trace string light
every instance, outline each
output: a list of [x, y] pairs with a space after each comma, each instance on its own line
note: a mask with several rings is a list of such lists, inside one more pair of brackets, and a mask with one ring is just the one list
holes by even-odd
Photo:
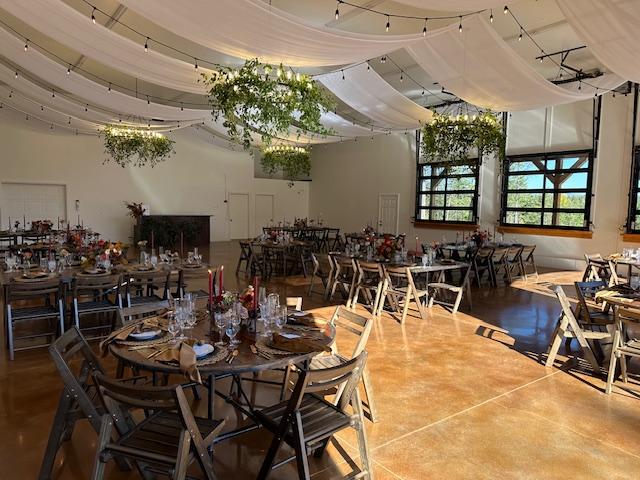
[[390, 18], [388, 14], [387, 17], [387, 21], [386, 26], [385, 28], [386, 32], [389, 32], [390, 28]]
[[147, 104], [149, 105], [150, 104], [150, 100], [148, 94], [147, 96]]
[[423, 32], [422, 30], [423, 37], [425, 37], [427, 33], [427, 22], [428, 18], [425, 18], [424, 23]]
[[197, 71], [198, 67], [198, 62], [196, 58], [194, 58], [194, 67]]
[[369, 63], [367, 60], [367, 71], [370, 71], [371, 68]]
[[84, 112], [88, 112], [88, 104], [87, 103], [84, 110], [86, 111]]
[[459, 17], [459, 31], [461, 34], [463, 30], [462, 23], [462, 17]]
[[505, 5], [504, 8], [503, 12], [506, 16], [507, 13], [509, 13], [509, 9], [508, 6]]
[[523, 36], [522, 29], [521, 27], [518, 39], [519, 42], [522, 41]]
[[144, 48], [145, 52], [148, 52], [148, 43], [149, 37], [147, 37], [145, 41]]
[[111, 92], [111, 83], [109, 83], [108, 90], [108, 92]]
[[403, 82], [404, 76], [403, 77], [403, 73], [401, 70], [400, 81], [401, 82]]
[[55, 90], [52, 90], [52, 98], [55, 98]]
[[11, 90], [9, 96], [9, 98], [12, 98], [13, 92], [13, 90]]
[[71, 67], [70, 65], [67, 69], [67, 75], [70, 75], [71, 71]]
[[345, 80], [344, 70], [341, 70], [342, 78], [342, 80]]
[[493, 12], [492, 14], [492, 10], [491, 8], [490, 18], [489, 16], [490, 23], [493, 23], [494, 19]]
[[14, 76], [17, 80], [18, 77], [18, 70], [16, 70]]
[[24, 51], [27, 52], [29, 47], [28, 48], [28, 44], [29, 40], [27, 39], [25, 40]]
[[180, 110], [183, 111], [184, 111], [184, 108], [182, 103], [181, 101], [181, 105]]
[[94, 25], [95, 23], [96, 25], [96, 19], [95, 14], [96, 8], [94, 7], [91, 15], [91, 19]]
[[339, 6], [341, 2], [339, 1], [338, 0], [335, 12], [335, 20], [338, 20], [339, 18]]
[[380, 60], [380, 63], [384, 63], [382, 64], [386, 63], [386, 56], [382, 56]]

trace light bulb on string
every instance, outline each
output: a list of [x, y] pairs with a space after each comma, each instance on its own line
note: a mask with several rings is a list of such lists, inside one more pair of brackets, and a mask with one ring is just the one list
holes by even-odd
[[400, 82], [403, 82], [404, 77], [403, 76], [403, 72], [401, 72], [400, 78]]
[[69, 75], [70, 75], [71, 71], [71, 67], [69, 66], [67, 69], [66, 74]]
[[25, 52], [28, 51], [28, 41], [30, 40], [26, 39], [25, 40], [24, 50]]
[[108, 92], [111, 92], [112, 88], [111, 90], [111, 83], [109, 83], [108, 88]]
[[94, 7], [91, 15], [91, 19], [94, 25], [95, 23], [96, 25], [96, 19], [95, 14], [96, 8]]
[[369, 63], [367, 61], [367, 71], [370, 71], [371, 68]]
[[518, 41], [521, 41], [523, 37], [522, 29], [521, 27], [518, 39]]
[[490, 23], [493, 23], [494, 19], [493, 12], [492, 14], [492, 10], [491, 8], [490, 15], [489, 19]]
[[16, 70], [14, 75], [17, 80], [18, 77], [18, 71]]
[[390, 18], [387, 14], [387, 21], [385, 29], [387, 33], [388, 31], [389, 33], [390, 27]]
[[425, 95], [425, 90], [423, 89], [421, 93], [421, 95]]
[[87, 103], [84, 110], [85, 110], [86, 113], [88, 110], [88, 104]]
[[150, 104], [150, 100], [148, 94], [147, 96], [147, 104], [149, 105]]
[[183, 111], [184, 111], [183, 103], [181, 101], [181, 105], [180, 110]]
[[503, 12], [506, 16], [507, 13], [509, 13], [509, 9], [508, 6], [505, 5], [504, 8]]
[[337, 4], [335, 12], [335, 20], [338, 20], [339, 18], [339, 9], [340, 1], [338, 1]]
[[12, 98], [13, 92], [13, 90], [11, 90], [9, 94], [9, 98]]
[[581, 90], [582, 88], [582, 83], [583, 82], [579, 81], [578, 90]]
[[382, 56], [380, 60], [380, 63], [384, 63], [382, 64], [386, 63], [386, 56]]
[[461, 34], [463, 30], [462, 23], [462, 17], [459, 17], [459, 31]]
[[147, 37], [145, 41], [144, 48], [145, 52], [148, 52], [148, 43], [149, 37]]
[[55, 98], [55, 90], [52, 90], [52, 98]]
[[342, 78], [342, 80], [345, 80], [344, 70], [341, 70]]
[[44, 111], [44, 107], [42, 105], [41, 107], [41, 111]]
[[427, 33], [427, 22], [428, 18], [425, 18], [424, 23], [423, 32], [422, 30], [423, 37], [425, 37]]
[[197, 71], [198, 67], [198, 63], [196, 58], [194, 58], [194, 67]]

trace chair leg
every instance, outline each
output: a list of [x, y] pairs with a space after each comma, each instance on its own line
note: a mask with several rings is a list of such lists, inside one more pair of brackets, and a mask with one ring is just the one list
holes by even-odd
[[621, 336], [620, 331], [617, 327], [614, 334], [612, 346], [609, 368], [606, 385], [605, 392], [606, 394], [610, 394], [612, 390], [612, 385], [615, 378], [616, 363], [617, 359], [616, 355], [616, 351], [619, 345]]
[[378, 422], [377, 409], [374, 397], [373, 389], [368, 369], [366, 367], [362, 374], [362, 380], [367, 400], [367, 405], [369, 409], [369, 413], [371, 421], [374, 422]]
[[357, 417], [354, 426], [357, 435], [360, 458], [362, 465], [362, 469], [365, 474], [363, 478], [370, 480], [373, 480], [373, 474], [369, 458], [369, 451], [368, 444], [364, 427], [362, 407], [359, 394], [356, 388], [353, 395], [352, 405], [354, 406], [354, 410]]
[[413, 293], [411, 287], [407, 287], [407, 291], [405, 297], [403, 310], [401, 318], [401, 326], [405, 322], [408, 311], [409, 306], [412, 296]]
[[287, 365], [285, 368], [285, 371], [283, 376], [283, 380], [280, 393], [280, 401], [284, 401], [286, 397], [286, 393], [289, 383], [291, 375], [291, 365]]
[[50, 480], [56, 455], [64, 436], [65, 432], [66, 419], [67, 413], [71, 405], [72, 399], [65, 388], [61, 394], [60, 398], [49, 436], [38, 478], [40, 480]]
[[189, 455], [191, 447], [191, 438], [189, 433], [187, 430], [183, 430], [182, 434], [179, 440], [177, 455], [173, 478], [175, 480], [182, 480], [186, 478], [187, 468], [189, 464]]
[[102, 418], [102, 422], [97, 444], [96, 453], [92, 475], [92, 480], [101, 480], [104, 476], [104, 472], [106, 463], [102, 453], [111, 438], [112, 429], [113, 425], [113, 421], [109, 415], [105, 414]]
[[15, 357], [14, 348], [13, 326], [12, 313], [11, 306], [7, 306], [7, 335], [8, 339], [9, 357], [10, 361], [13, 361]]
[[304, 435], [302, 421], [300, 412], [296, 410], [293, 426], [294, 447], [296, 455], [296, 461], [298, 469], [298, 475], [300, 480], [310, 480], [310, 473], [308, 463], [306, 448], [304, 440]]
[[257, 480], [265, 480], [270, 472], [277, 453], [279, 449], [282, 442], [282, 435], [275, 434], [263, 462], [257, 477]]
[[459, 306], [461, 302], [464, 290], [464, 287], [461, 287], [458, 291], [456, 295], [456, 299], [453, 306], [452, 313], [457, 313]]
[[554, 332], [554, 336], [552, 337], [552, 341], [545, 364], [546, 367], [552, 367], [562, 342], [568, 323], [568, 321], [563, 314]]

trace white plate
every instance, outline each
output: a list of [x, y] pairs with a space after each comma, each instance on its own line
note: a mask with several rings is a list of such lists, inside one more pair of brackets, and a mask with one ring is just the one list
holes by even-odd
[[290, 315], [294, 316], [298, 316], [300, 317], [308, 315], [307, 312], [303, 311], [295, 310], [290, 312]]
[[130, 337], [137, 340], [149, 340], [157, 337], [161, 334], [161, 330], [159, 328], [155, 330], [144, 331], [142, 332], [136, 333], [132, 333], [128, 336]]
[[194, 344], [193, 349], [196, 355], [196, 358], [201, 358], [213, 353], [214, 349], [214, 346], [210, 344], [203, 344], [201, 345], [195, 345]]

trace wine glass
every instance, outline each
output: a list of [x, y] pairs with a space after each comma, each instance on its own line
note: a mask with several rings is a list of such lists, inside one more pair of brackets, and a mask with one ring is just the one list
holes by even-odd
[[167, 328], [169, 333], [172, 335], [172, 340], [171, 338], [170, 344], [176, 344], [177, 342], [176, 337], [180, 330], [180, 326], [178, 322], [176, 321], [174, 313], [169, 315], [169, 320]]
[[287, 306], [283, 306], [278, 313], [275, 318], [275, 323], [278, 330], [282, 330], [282, 328], [286, 325], [287, 321]]
[[229, 346], [232, 348], [238, 345], [240, 342], [235, 339], [236, 336], [240, 328], [239, 323], [235, 323], [230, 317], [227, 323], [225, 332], [229, 339]]
[[224, 337], [226, 324], [227, 322], [224, 314], [217, 310], [214, 314], [214, 321], [217, 328], [219, 332], [219, 341], [214, 344], [217, 346], [224, 346], [224, 342], [223, 337]]
[[49, 259], [47, 263], [47, 267], [48, 271], [52, 273], [56, 272], [57, 267], [57, 263], [55, 259]]

